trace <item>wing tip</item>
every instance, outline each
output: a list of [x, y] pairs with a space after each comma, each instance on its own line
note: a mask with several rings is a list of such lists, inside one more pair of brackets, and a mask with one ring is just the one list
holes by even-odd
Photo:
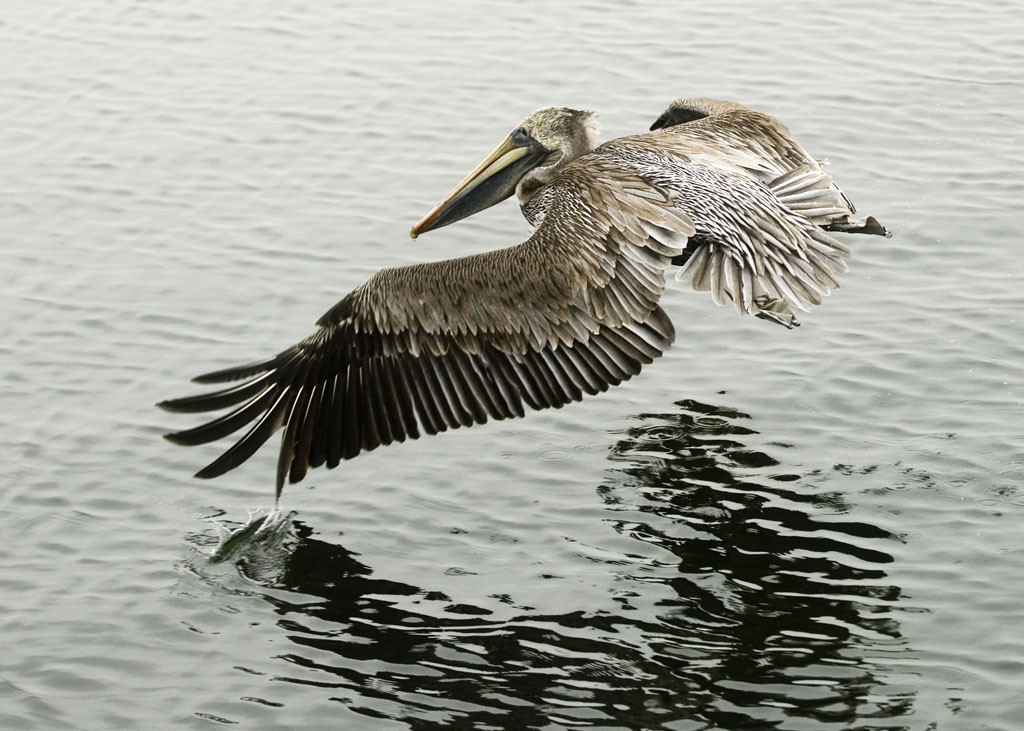
[[180, 436], [180, 432], [168, 432], [170, 433], [165, 433], [161, 436], [168, 441], [174, 444], [182, 446], [189, 446], [188, 442], [183, 440]]
[[195, 397], [183, 397], [181, 398], [175, 398], [160, 400], [154, 406], [168, 412], [175, 413], [192, 413], [198, 410], [190, 405], [196, 400]]

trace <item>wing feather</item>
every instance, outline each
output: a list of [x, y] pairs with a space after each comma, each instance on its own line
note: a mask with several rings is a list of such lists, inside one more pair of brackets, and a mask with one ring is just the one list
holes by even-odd
[[[836, 274], [845, 271], [849, 250], [824, 234], [822, 230], [891, 236], [873, 217], [855, 221], [855, 207], [827, 172], [827, 161], [814, 159], [800, 144], [785, 124], [770, 116], [735, 103], [704, 98], [684, 98], [673, 101], [651, 127], [655, 132], [626, 139], [631, 146], [655, 146], [666, 161], [656, 174], [673, 178], [681, 188], [695, 191], [688, 201], [681, 195], [681, 207], [692, 215], [698, 233], [688, 249], [689, 259], [678, 277], [690, 280], [695, 290], [710, 290], [717, 302], [732, 299], [741, 311], [754, 314], [785, 311], [789, 304], [804, 309], [838, 286]], [[747, 260], [740, 270], [739, 287], [719, 287], [721, 275], [714, 279], [708, 269], [730, 261], [717, 256], [697, 257], [697, 247], [704, 247], [714, 241]], [[711, 187], [696, 184], [691, 173], [699, 169], [714, 170], [720, 181]], [[755, 235], [741, 236], [748, 229], [739, 223], [753, 223]], [[689, 168], [680, 176], [678, 165]], [[811, 269], [795, 262], [801, 258]], [[608, 144], [621, 145], [621, 139]]]
[[536, 409], [559, 407], [632, 378], [670, 345], [674, 336], [669, 320], [657, 305], [664, 288], [664, 273], [685, 246], [695, 227], [670, 194], [614, 160], [589, 155], [569, 166], [551, 183], [554, 201], [531, 238], [516, 247], [457, 259], [383, 270], [341, 300], [318, 321], [318, 329], [302, 342], [270, 359], [210, 373], [197, 380], [208, 383], [245, 379], [240, 385], [160, 404], [168, 410], [194, 412], [233, 407], [232, 411], [204, 425], [168, 436], [179, 443], [198, 444], [221, 438], [251, 422], [255, 425], [235, 444], [198, 474], [213, 478], [243, 463], [276, 431], [283, 428], [276, 487], [303, 479], [310, 467], [329, 467], [385, 444], [465, 426], [524, 415], [524, 404]]
[[667, 187], [675, 186], [675, 202], [694, 220], [697, 235], [691, 244], [693, 250], [676, 276], [679, 280], [689, 280], [694, 290], [710, 292], [717, 305], [732, 302], [740, 314], [758, 314], [761, 310], [760, 292], [775, 292], [785, 304], [804, 309], [817, 304], [838, 285], [837, 274], [845, 270], [849, 250], [828, 236], [805, 216], [787, 208], [768, 186], [746, 174], [678, 161], [659, 168], [666, 174], [671, 173], [672, 179], [658, 182]]

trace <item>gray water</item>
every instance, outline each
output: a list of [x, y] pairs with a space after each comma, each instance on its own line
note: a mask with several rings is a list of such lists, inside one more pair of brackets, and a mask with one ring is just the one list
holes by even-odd
[[[1024, 725], [1024, 479], [1020, 233], [1023, 191], [1024, 41], [1016, 2], [794, 4], [723, 2], [690, 7], [619, 2], [436, 4], [430, 11], [387, 0], [366, 4], [81, 1], [14, 4], [0, 17], [0, 448], [0, 728], [7, 729], [342, 729], [1021, 729]], [[275, 353], [307, 334], [321, 313], [378, 268], [511, 245], [527, 234], [513, 202], [410, 243], [407, 230], [529, 111], [551, 103], [599, 111], [607, 138], [646, 129], [671, 99], [689, 94], [733, 99], [782, 117], [857, 204], [894, 230], [894, 238], [847, 237], [856, 255], [840, 289], [794, 332], [743, 317], [677, 285], [663, 300], [678, 329], [674, 348], [626, 386], [578, 405], [381, 449], [285, 489], [286, 533], [219, 564], [208, 561], [220, 535], [211, 518], [234, 528], [273, 498], [274, 449], [211, 483], [190, 477], [224, 445], [181, 450], [160, 435], [196, 422], [153, 409], [155, 401], [192, 392], [191, 376]]]

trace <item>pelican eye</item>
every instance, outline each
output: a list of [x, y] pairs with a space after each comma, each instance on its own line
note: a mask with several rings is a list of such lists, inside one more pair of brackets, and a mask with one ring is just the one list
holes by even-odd
[[522, 126], [513, 131], [512, 135], [514, 142], [518, 145], [526, 145], [531, 139], [530, 133], [528, 127]]

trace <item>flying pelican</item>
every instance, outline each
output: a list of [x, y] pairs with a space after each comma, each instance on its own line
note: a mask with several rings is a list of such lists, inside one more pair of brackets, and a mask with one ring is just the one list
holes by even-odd
[[824, 231], [889, 234], [874, 218], [855, 220], [853, 207], [818, 161], [809, 156], [780, 121], [737, 104], [704, 99], [674, 101], [647, 133], [619, 138], [598, 146], [595, 114], [566, 108], [546, 108], [534, 112], [411, 230], [412, 238], [479, 212], [515, 194], [534, 232], [523, 243], [498, 251], [380, 271], [322, 315], [310, 337], [268, 359], [199, 376], [193, 380], [204, 384], [243, 381], [222, 390], [160, 402], [159, 407], [178, 412], [231, 411], [198, 427], [166, 435], [173, 443], [192, 445], [216, 441], [250, 424], [248, 432], [196, 476], [209, 479], [241, 465], [276, 431], [283, 428], [276, 478], [277, 498], [285, 481], [301, 481], [310, 467], [331, 467], [379, 446], [472, 424], [524, 415], [526, 408], [560, 407], [630, 379], [667, 349], [675, 337], [672, 323], [659, 305], [666, 270], [680, 264], [677, 276], [722, 304], [732, 302], [738, 311], [793, 326], [793, 308], [806, 310], [835, 288], [850, 251]]

